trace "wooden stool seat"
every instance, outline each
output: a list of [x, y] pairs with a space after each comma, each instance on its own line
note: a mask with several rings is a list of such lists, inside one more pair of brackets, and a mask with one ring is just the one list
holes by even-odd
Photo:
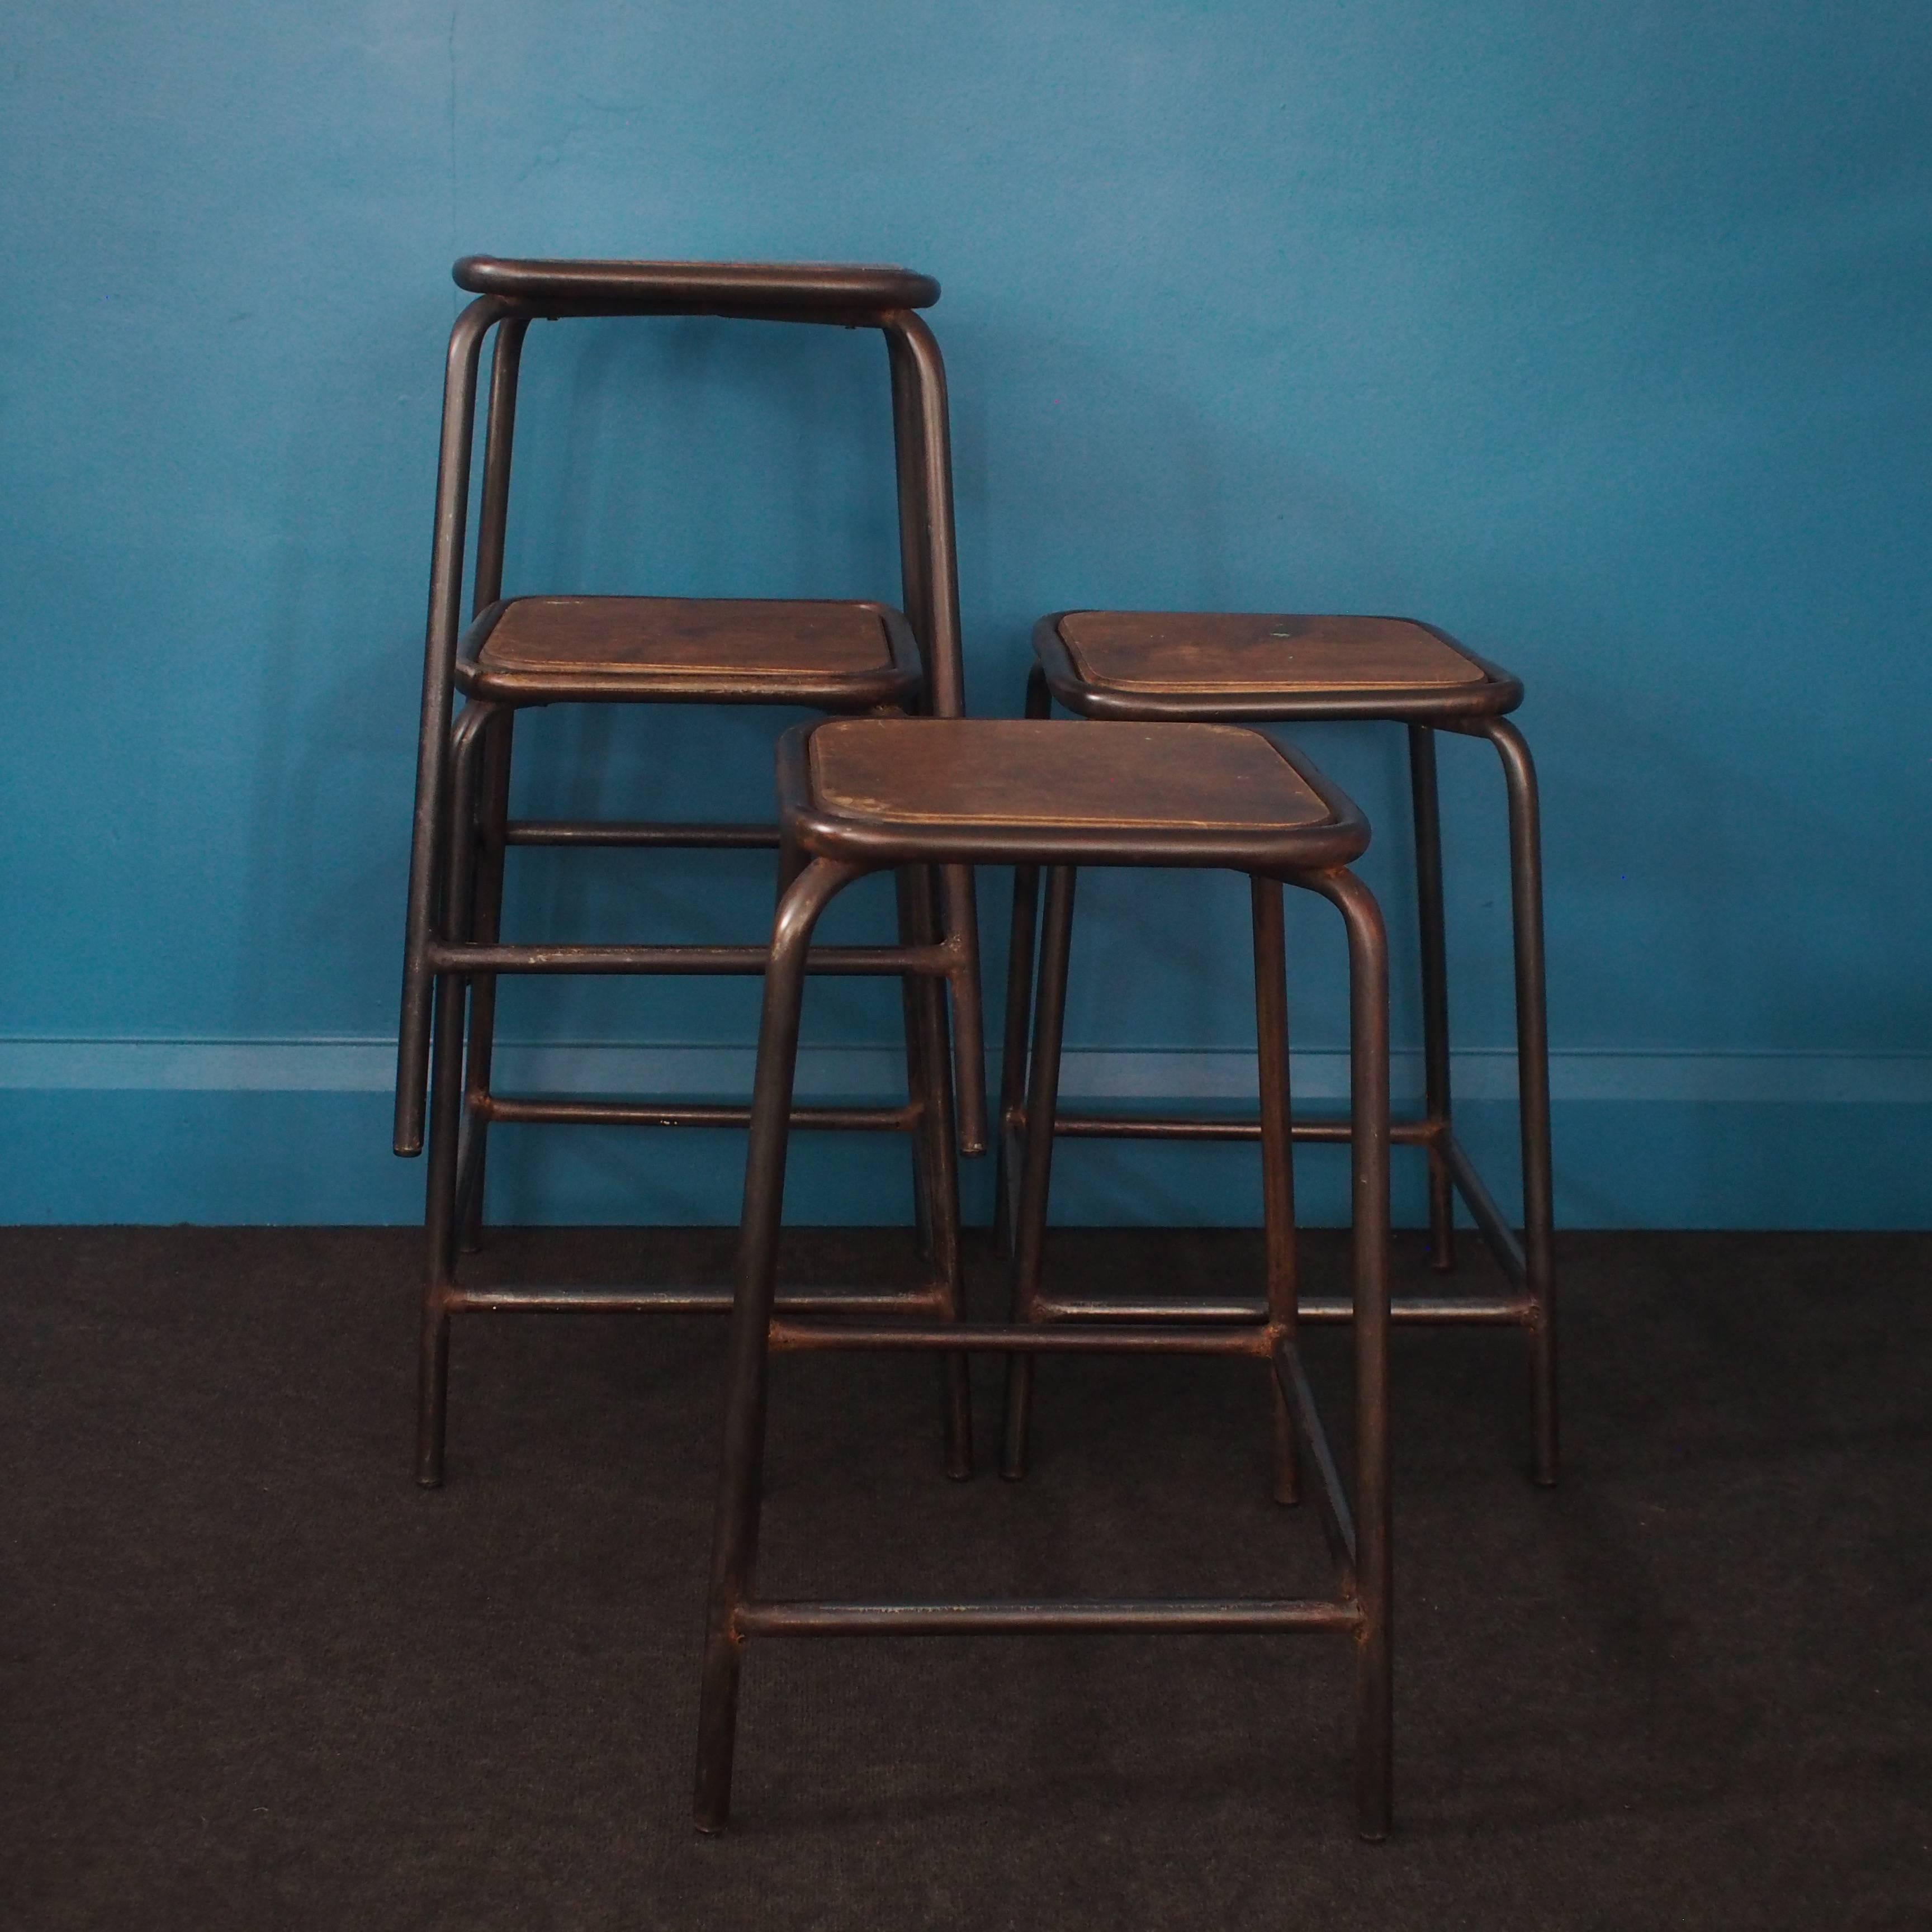
[[1142, 829], [1289, 827], [1321, 822], [1330, 816], [1325, 802], [1270, 742], [1255, 732], [1233, 728], [1124, 726], [1104, 737], [1070, 733], [1057, 723], [1023, 720], [883, 720], [848, 721], [812, 740], [812, 794], [821, 807], [860, 818], [994, 826], [1087, 824]]
[[1303, 869], [1348, 862], [1366, 846], [1367, 828], [1352, 806], [1297, 756], [1251, 730], [1221, 726], [1121, 724], [1098, 730], [1067, 721], [890, 718], [832, 719], [808, 737], [790, 734], [780, 747], [779, 794], [802, 850], [818, 856], [875, 861], [895, 855], [998, 859], [1068, 857], [1084, 862]]
[[922, 677], [916, 644], [903, 616], [883, 604], [866, 602], [706, 599], [634, 596], [537, 596], [496, 603], [481, 615], [465, 642], [467, 693], [514, 702], [579, 696], [588, 686], [601, 695], [626, 692], [640, 701], [797, 702], [837, 709], [866, 709], [913, 702]]
[[1205, 716], [1258, 722], [1325, 717], [1468, 717], [1501, 715], [1521, 701], [1521, 683], [1432, 626], [1410, 620], [1374, 616], [1079, 610], [1057, 614], [1036, 626], [1034, 645], [1052, 692], [1067, 709], [1093, 717], [1184, 719]]

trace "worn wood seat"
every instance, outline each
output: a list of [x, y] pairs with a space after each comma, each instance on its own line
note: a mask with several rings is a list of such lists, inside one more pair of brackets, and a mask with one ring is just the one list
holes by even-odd
[[767, 704], [790, 700], [833, 711], [908, 705], [916, 700], [922, 674], [917, 645], [902, 615], [885, 605], [865, 601], [708, 599], [628, 596], [538, 596], [495, 602], [481, 614], [466, 639], [460, 668], [466, 694], [516, 704], [582, 698]]
[[787, 734], [779, 748], [779, 797], [788, 830], [807, 854], [883, 863], [916, 858], [1171, 865], [1302, 871], [1348, 862], [1366, 846], [1368, 827], [1352, 803], [1298, 755], [1253, 730], [1228, 726], [1118, 724], [1100, 730], [1069, 721], [893, 718], [838, 719]]
[[1515, 707], [1522, 697], [1521, 683], [1432, 626], [1410, 620], [1374, 616], [1079, 610], [1054, 614], [1036, 627], [1034, 644], [1052, 694], [1068, 709], [1091, 717], [1183, 718], [1204, 714], [1265, 721], [1327, 717], [1462, 717], [1499, 715]]

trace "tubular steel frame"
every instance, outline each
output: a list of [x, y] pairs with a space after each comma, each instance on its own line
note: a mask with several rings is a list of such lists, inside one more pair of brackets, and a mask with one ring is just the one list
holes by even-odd
[[[1244, 862], [1204, 832], [1161, 838], [1062, 827], [1034, 838], [959, 837], [943, 850], [946, 859], [1048, 865], [1048, 952], [1062, 953], [1070, 926], [1074, 864], [1239, 866], [1250, 870], [1257, 914], [1257, 1006], [1269, 1276], [1263, 1305], [1190, 1325], [1158, 1323], [1060, 1328], [1036, 1320], [1040, 1237], [1046, 1219], [1052, 1135], [1033, 1136], [1020, 1186], [1012, 1320], [995, 1326], [797, 1322], [776, 1293], [776, 1263], [802, 1003], [814, 925], [836, 895], [872, 870], [910, 860], [950, 836], [942, 828], [896, 824], [885, 835], [838, 837], [794, 808], [807, 788], [802, 726], [780, 742], [780, 808], [812, 856], [781, 898], [766, 970], [746, 1170], [700, 1700], [694, 1815], [701, 1832], [721, 1832], [728, 1824], [743, 1648], [752, 1637], [1163, 1630], [1199, 1634], [1329, 1630], [1348, 1634], [1355, 1647], [1355, 1794], [1358, 1830], [1372, 1840], [1391, 1825], [1393, 1743], [1388, 1366], [1388, 1027], [1387, 938], [1375, 898], [1346, 865], [1367, 842], [1360, 817], [1303, 762], [1291, 760], [1338, 810], [1320, 838], [1301, 840], [1307, 865]], [[997, 1351], [1024, 1366], [1039, 1352], [1212, 1354], [1268, 1363], [1282, 1424], [1276, 1491], [1295, 1494], [1295, 1443], [1314, 1474], [1316, 1498], [1337, 1576], [1334, 1597], [1277, 1600], [804, 1601], [759, 1598], [754, 1588], [770, 1352], [838, 1348]], [[1316, 892], [1337, 907], [1347, 934], [1350, 976], [1357, 1462], [1352, 1503], [1330, 1452], [1298, 1354], [1281, 910], [1283, 882]], [[1035, 1118], [1052, 1120], [1064, 979], [1043, 962], [1030, 1071]]]
[[[904, 270], [676, 263], [524, 262], [466, 257], [454, 279], [476, 296], [453, 326], [446, 361], [398, 1046], [394, 1151], [410, 1156], [427, 1148], [425, 1280], [419, 1348], [417, 1480], [433, 1487], [443, 1478], [451, 1317], [467, 1311], [727, 1311], [734, 1299], [724, 1288], [466, 1287], [458, 1282], [458, 1256], [479, 1238], [488, 1129], [492, 1123], [740, 1127], [752, 1123], [751, 1107], [502, 1096], [491, 1088], [496, 980], [500, 974], [761, 974], [766, 946], [509, 944], [500, 938], [505, 862], [511, 847], [776, 850], [782, 893], [799, 866], [776, 825], [512, 820], [508, 813], [513, 728], [518, 709], [553, 702], [726, 702], [956, 717], [964, 714], [945, 369], [936, 340], [915, 310], [938, 300], [938, 284]], [[878, 329], [889, 353], [904, 615], [877, 606], [895, 662], [874, 678], [746, 680], [741, 688], [680, 688], [675, 680], [493, 670], [477, 662], [501, 603], [518, 381], [524, 335], [532, 319], [590, 316], [703, 315]], [[779, 1304], [795, 1316], [920, 1316], [956, 1322], [962, 1312], [956, 1154], [983, 1150], [987, 1135], [976, 928], [969, 868], [900, 868], [896, 946], [816, 948], [802, 970], [903, 980], [909, 1092], [902, 1106], [798, 1108], [790, 1118], [800, 1128], [905, 1132], [911, 1140], [915, 1204], [932, 1279], [910, 1294], [788, 1293]], [[494, 331], [470, 627], [462, 622], [463, 575], [478, 374], [484, 339]], [[970, 1474], [971, 1450], [964, 1357], [944, 1362], [943, 1402], [948, 1474]]]
[[[1484, 682], [1417, 700], [1336, 692], [1288, 698], [1275, 692], [1209, 698], [1198, 692], [1103, 692], [1082, 682], [1058, 635], [1059, 612], [1036, 624], [1024, 715], [1047, 718], [1056, 699], [1070, 712], [1090, 718], [1252, 724], [1370, 718], [1406, 722], [1409, 746], [1424, 1033], [1424, 1106], [1420, 1117], [1391, 1123], [1391, 1142], [1423, 1148], [1428, 1162], [1430, 1259], [1438, 1273], [1454, 1267], [1454, 1199], [1459, 1194], [1511, 1286], [1504, 1295], [1400, 1295], [1390, 1305], [1396, 1322], [1519, 1327], [1528, 1341], [1532, 1480], [1552, 1486], [1558, 1474], [1552, 1187], [1539, 801], [1534, 764], [1522, 735], [1501, 713], [1521, 701], [1520, 682], [1456, 645], [1486, 674]], [[1520, 1236], [1510, 1225], [1454, 1133], [1452, 1114], [1445, 926], [1436, 746], [1438, 730], [1488, 740], [1501, 760], [1508, 802], [1524, 1218]], [[1016, 867], [998, 1120], [997, 1220], [1003, 1246], [1014, 1240], [1011, 1176], [1016, 1163], [1030, 1158], [1033, 1130], [1026, 1043], [1039, 896], [1038, 868]], [[1054, 1113], [1052, 1134], [1069, 1138], [1264, 1141], [1267, 1121], [1148, 1113]], [[1258, 1312], [1251, 1301], [1146, 1304], [1039, 1297], [1030, 1318], [1040, 1321], [1250, 1321]], [[1016, 1377], [1005, 1474], [1021, 1473], [1028, 1392], [1024, 1372]], [[1347, 1118], [1293, 1120], [1293, 1141], [1346, 1143], [1355, 1130]], [[1355, 1318], [1350, 1299], [1300, 1297], [1300, 1319], [1331, 1324]], [[1258, 962], [1264, 942], [1258, 903], [1255, 932]]]

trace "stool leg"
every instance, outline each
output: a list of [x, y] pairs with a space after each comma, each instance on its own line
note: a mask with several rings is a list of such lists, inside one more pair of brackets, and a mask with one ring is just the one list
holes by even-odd
[[1020, 1113], [1028, 1072], [1027, 1037], [1030, 1020], [1039, 895], [1039, 867], [1023, 865], [1015, 868], [1012, 917], [1010, 939], [1001, 1076], [996, 1134], [995, 1244], [998, 1252], [1010, 1259], [1013, 1238], [1012, 1194], [1016, 1141], [1016, 1122]]
[[440, 1487], [444, 1473], [450, 1318], [445, 1298], [454, 1281], [455, 1252], [453, 1235], [458, 1146], [461, 1113], [461, 1034], [465, 996], [460, 976], [447, 974], [436, 982], [434, 1010], [433, 1051], [428, 1123], [429, 1155], [425, 1178], [425, 1283], [420, 1329], [416, 1480], [423, 1487]]
[[1501, 718], [1488, 721], [1484, 728], [1502, 759], [1508, 796], [1510, 851], [1526, 1288], [1537, 1305], [1536, 1321], [1530, 1334], [1533, 1480], [1547, 1486], [1558, 1480], [1558, 1456], [1553, 1235], [1553, 1191], [1538, 791], [1533, 761], [1525, 740], [1512, 724]]
[[[429, 1094], [428, 1156], [425, 1178], [425, 1277], [419, 1341], [417, 1482], [424, 1487], [439, 1486], [443, 1479], [449, 1334], [447, 1294], [454, 1284], [457, 1247], [466, 988], [460, 974], [443, 974], [434, 983], [432, 1067]], [[451, 733], [452, 784], [442, 929], [459, 934], [468, 930], [470, 913], [477, 752], [495, 707], [467, 706]]]
[[393, 1144], [398, 1155], [412, 1156], [422, 1150], [434, 989], [428, 953], [436, 910], [438, 862], [454, 658], [461, 623], [461, 581], [478, 373], [482, 338], [504, 314], [503, 305], [484, 296], [471, 303], [458, 318], [452, 332], [446, 366], [413, 827], [410, 868]]
[[[1048, 872], [1020, 1185], [1014, 1219], [1014, 1241], [1010, 1268], [1011, 1320], [1016, 1323], [1037, 1319], [1037, 1302], [1052, 1167], [1076, 871], [1072, 866], [1054, 866]], [[1031, 1354], [1012, 1354], [1008, 1357], [1001, 1475], [1018, 1480], [1025, 1472], [1032, 1378]]]
[[[908, 974], [902, 978], [902, 1005], [909, 1101], [923, 1109], [932, 1105], [932, 1081], [926, 1055], [920, 976]], [[920, 1255], [929, 1262], [934, 1252], [924, 1113], [910, 1143], [915, 1221]], [[930, 938], [929, 932], [918, 915], [920, 886], [914, 874], [916, 868], [902, 868], [895, 874], [900, 943], [917, 945]]]
[[[484, 751], [483, 810], [476, 876], [472, 935], [480, 944], [494, 944], [500, 937], [507, 849], [506, 842], [514, 712], [507, 709], [500, 712], [488, 732]], [[472, 977], [464, 1112], [475, 1147], [461, 1208], [462, 1252], [476, 1252], [481, 1244], [488, 1125], [485, 1112], [490, 1083], [498, 976], [478, 973]]]
[[[1297, 1276], [1282, 887], [1278, 881], [1256, 874], [1251, 878], [1268, 1315], [1270, 1330], [1293, 1342], [1297, 1324]], [[1288, 1404], [1274, 1369], [1271, 1351], [1268, 1382], [1272, 1397], [1274, 1500], [1290, 1506], [1300, 1500], [1296, 1446]]]
[[1450, 1071], [1446, 940], [1439, 807], [1435, 733], [1426, 726], [1408, 727], [1412, 782], [1424, 1048], [1425, 1110], [1436, 1131], [1426, 1148], [1429, 1197], [1430, 1257], [1432, 1268], [1446, 1272], [1454, 1267], [1454, 1189], [1444, 1142], [1450, 1130]]
[[817, 860], [788, 888], [778, 910], [765, 981], [744, 1190], [736, 1285], [730, 1331], [722, 1468], [716, 1502], [706, 1636], [702, 1669], [694, 1807], [696, 1828], [706, 1833], [722, 1831], [728, 1821], [743, 1638], [735, 1625], [738, 1607], [750, 1594], [758, 1527], [768, 1384], [768, 1334], [776, 1290], [776, 1268], [806, 963], [812, 929], [827, 902], [860, 874], [858, 868]]
[[947, 982], [951, 997], [950, 1051], [958, 1107], [956, 1130], [962, 1151], [975, 1156], [987, 1151], [988, 1138], [983, 1005], [979, 955], [976, 875], [970, 866], [946, 866], [936, 870], [946, 935], [963, 949]]
[[1389, 1433], [1388, 1341], [1390, 1328], [1388, 1016], [1386, 938], [1379, 910], [1368, 890], [1346, 871], [1330, 875], [1322, 887], [1342, 914], [1348, 934], [1351, 1006], [1352, 1154], [1354, 1296], [1358, 1415], [1356, 1590], [1363, 1618], [1356, 1636], [1357, 1794], [1358, 1831], [1370, 1840], [1385, 1838], [1392, 1824], [1392, 1585]]
[[[964, 1315], [956, 1139], [944, 987], [926, 975], [906, 976], [909, 1076], [919, 1082], [911, 1090], [921, 1111], [914, 1144], [916, 1194], [922, 1209], [924, 1247], [944, 1295], [946, 1318], [958, 1322]], [[946, 1474], [957, 1481], [970, 1478], [973, 1460], [970, 1372], [968, 1356], [962, 1352], [939, 1358]], [[909, 930], [917, 941], [928, 943], [937, 933], [933, 873], [928, 867], [902, 869]]]
[[[1029, 1022], [1038, 903], [1039, 868], [1029, 865], [1015, 867], [1013, 911], [1010, 938], [1001, 1077], [996, 1136], [995, 1245], [998, 1252], [1010, 1258], [1012, 1235], [1012, 1193], [1015, 1140], [1013, 1122], [1020, 1109], [1027, 1075], [1027, 1038]], [[1050, 716], [1052, 700], [1042, 668], [1036, 662], [1028, 674], [1024, 715], [1030, 719]]]
[[[473, 610], [478, 614], [501, 596], [518, 374], [528, 319], [508, 316], [498, 327], [492, 362], [473, 588]], [[464, 1115], [474, 1148], [470, 1160], [459, 1172], [463, 1252], [474, 1252], [480, 1245], [486, 1176], [488, 1100], [496, 1012], [496, 975], [483, 973], [472, 976]], [[483, 810], [472, 936], [483, 944], [494, 943], [500, 937], [514, 712], [506, 709], [495, 720], [484, 751]]]

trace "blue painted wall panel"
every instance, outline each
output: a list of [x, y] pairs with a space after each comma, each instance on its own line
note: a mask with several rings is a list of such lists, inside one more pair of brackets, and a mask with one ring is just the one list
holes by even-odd
[[[6, 1213], [24, 1218], [378, 1218], [412, 1212], [417, 1174], [385, 1167], [380, 1108], [366, 1094], [92, 1088], [75, 1069], [100, 1041], [377, 1039], [392, 1028], [447, 266], [460, 251], [896, 259], [938, 274], [952, 384], [970, 692], [978, 709], [1016, 710], [1032, 616], [1064, 603], [1397, 610], [1428, 616], [1522, 674], [1546, 792], [1553, 1036], [1565, 1052], [1850, 1057], [1870, 1074], [1862, 1099], [1572, 1099], [1559, 1153], [1572, 1219], [1665, 1222], [1923, 1221], [1928, 991], [1932, 446], [1932, 26], [1922, 4], [655, 4], [74, 3], [10, 21], [1, 120], [0, 641], [11, 703], [0, 773], [0, 1036], [74, 1044], [73, 1064], [7, 1090]], [[532, 336], [508, 571], [511, 588], [895, 595], [882, 352], [869, 337], [694, 322], [541, 327]], [[1224, 881], [1106, 880], [1085, 892], [1071, 1036], [1096, 1050], [1238, 1046], [1250, 1024], [1241, 894]], [[519, 784], [531, 809], [747, 811], [768, 791], [768, 720], [687, 713], [532, 720]], [[520, 930], [740, 937], [769, 911], [758, 866], [529, 857], [512, 893]], [[1498, 788], [1478, 746], [1445, 747], [1460, 1046], [1510, 1042]], [[559, 1216], [730, 1212], [685, 1144], [605, 1157], [556, 1141], [506, 1156], [507, 1212]], [[687, 982], [514, 989], [506, 1030], [525, 1040], [746, 1041], [747, 989]], [[1371, 876], [1394, 895], [1407, 862], [1397, 742], [1349, 728], [1308, 736], [1378, 824]], [[1245, 1214], [1246, 1184], [1214, 1163], [1066, 1184], [1092, 1215]], [[1295, 918], [1298, 1038], [1329, 1048], [1342, 1036], [1333, 921], [1313, 908]], [[893, 1002], [876, 988], [814, 988], [812, 1036], [858, 1048], [891, 1038]], [[814, 1184], [820, 1219], [890, 1211], [864, 1161]], [[988, 950], [998, 957], [1000, 880], [987, 878]], [[1816, 1136], [1870, 1156], [1806, 1162]]]
[[[33, 1163], [0, 1173], [0, 1222], [139, 1223], [192, 1220], [283, 1224], [410, 1222], [421, 1215], [422, 1168], [388, 1154], [386, 1100], [376, 1093], [172, 1090], [15, 1092], [7, 1096], [9, 1133], [38, 1147]], [[1858, 1228], [1922, 1226], [1923, 1150], [1932, 1131], [1932, 1106], [1611, 1101], [1556, 1105], [1559, 1224], [1573, 1227], [1725, 1226]], [[712, 1132], [647, 1138], [599, 1129], [572, 1135], [526, 1136], [492, 1151], [490, 1214], [504, 1223], [718, 1225], [737, 1217], [743, 1136]], [[1056, 1160], [1053, 1218], [1060, 1225], [1245, 1226], [1258, 1221], [1258, 1166], [1252, 1149], [1078, 1143]], [[910, 1195], [904, 1149], [881, 1137], [801, 1136], [788, 1174], [787, 1217], [801, 1224], [893, 1225], [908, 1219]], [[1337, 1149], [1298, 1151], [1298, 1212], [1310, 1226], [1346, 1225], [1346, 1157]], [[1514, 1114], [1486, 1101], [1462, 1108], [1462, 1135], [1506, 1201], [1514, 1202]], [[1394, 1178], [1398, 1221], [1414, 1228], [1425, 1220], [1419, 1156], [1398, 1153]], [[964, 1170], [968, 1219], [990, 1219], [991, 1177], [979, 1162]]]

